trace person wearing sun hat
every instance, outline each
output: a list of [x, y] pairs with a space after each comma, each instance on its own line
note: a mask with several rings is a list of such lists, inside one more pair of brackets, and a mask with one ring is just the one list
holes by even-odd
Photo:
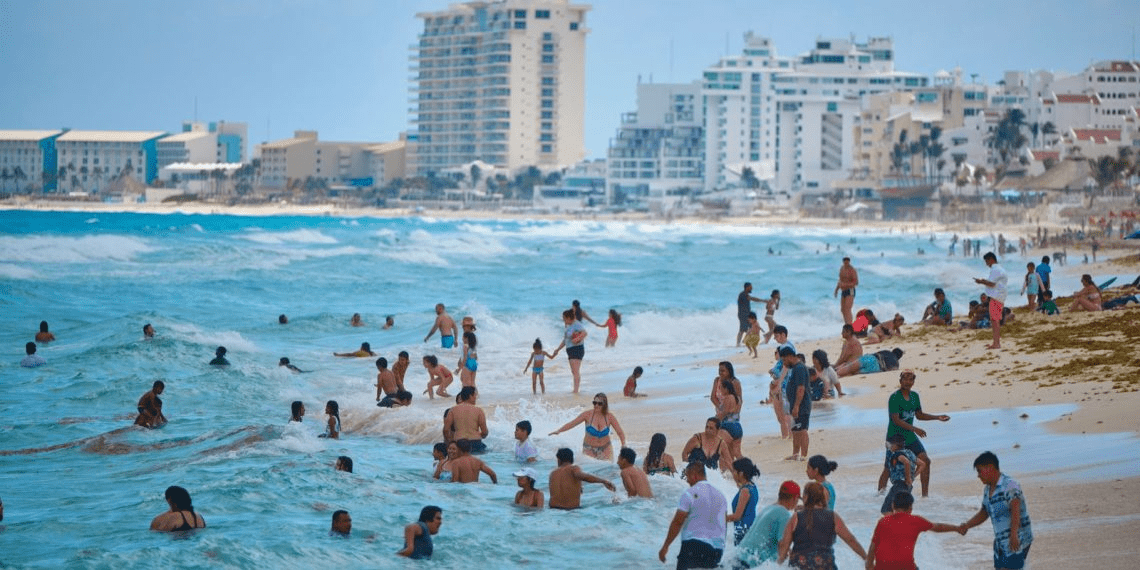
[[535, 484], [537, 477], [536, 471], [532, 468], [528, 467], [523, 467], [512, 474], [517, 478], [518, 484], [521, 490], [516, 494], [514, 504], [524, 507], [542, 509], [544, 505], [544, 496], [541, 490], [535, 489]]
[[782, 537], [784, 529], [800, 497], [800, 487], [793, 481], [787, 480], [780, 485], [776, 502], [765, 507], [758, 514], [753, 524], [738, 545], [738, 552], [742, 566], [750, 568], [777, 559], [779, 542]]

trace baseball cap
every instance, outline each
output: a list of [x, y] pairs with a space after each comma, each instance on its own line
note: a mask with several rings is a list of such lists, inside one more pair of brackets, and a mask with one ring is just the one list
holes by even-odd
[[800, 494], [800, 487], [793, 481], [788, 480], [782, 483], [780, 487], [779, 492], [786, 495], [794, 496], [798, 497]]
[[526, 476], [531, 478], [537, 480], [537, 474], [534, 469], [529, 467], [525, 467], [513, 473], [513, 476], [518, 477]]

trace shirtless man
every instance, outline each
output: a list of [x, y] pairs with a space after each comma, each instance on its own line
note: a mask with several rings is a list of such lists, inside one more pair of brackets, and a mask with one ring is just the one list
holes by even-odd
[[863, 348], [855, 334], [852, 324], [845, 324], [842, 329], [843, 344], [838, 360], [832, 364], [835, 368], [845, 363], [857, 360], [863, 353]]
[[832, 296], [839, 296], [842, 291], [841, 304], [841, 310], [845, 324], [851, 324], [854, 320], [852, 310], [856, 289], [859, 283], [858, 274], [855, 268], [851, 265], [849, 256], [842, 259], [843, 264], [840, 269], [837, 284]]
[[135, 421], [135, 425], [151, 428], [159, 427], [168, 422], [162, 412], [162, 401], [158, 396], [163, 393], [165, 386], [164, 382], [160, 381], [155, 381], [152, 386], [152, 390], [144, 394], [137, 403], [138, 416]]
[[640, 497], [653, 498], [653, 493], [648, 478], [645, 472], [636, 466], [636, 452], [630, 448], [624, 447], [620, 450], [617, 463], [621, 471], [621, 476], [624, 487], [629, 497]]
[[[473, 483], [478, 482], [480, 472], [487, 474], [493, 484], [497, 484], [497, 477], [494, 471], [481, 460], [471, 455], [473, 448], [472, 444], [477, 442], [481, 444], [478, 440], [456, 439], [455, 444], [461, 455], [451, 461], [450, 465], [452, 476], [451, 482], [460, 483]], [[453, 413], [448, 415], [454, 415], [454, 407]]]
[[484, 411], [476, 406], [477, 392], [476, 387], [465, 387], [458, 393], [457, 402], [444, 419], [443, 434], [450, 434], [455, 441], [465, 439], [470, 441], [470, 449], [475, 453], [481, 453], [485, 451], [486, 447], [482, 440], [489, 434]]
[[433, 326], [424, 340], [425, 344], [434, 334], [438, 330], [441, 336], [441, 348], [448, 349], [455, 347], [456, 325], [451, 316], [446, 313], [444, 304], [440, 303], [435, 306], [437, 317]]
[[400, 391], [400, 387], [393, 372], [388, 369], [388, 363], [386, 358], [381, 357], [376, 360], [376, 366], [378, 371], [376, 383], [376, 396], [377, 406], [384, 407], [391, 407], [396, 393]]
[[582, 482], [598, 483], [603, 485], [612, 492], [616, 490], [613, 484], [608, 481], [582, 471], [580, 467], [573, 464], [574, 457], [573, 451], [568, 448], [560, 448], [556, 454], [558, 467], [552, 471], [549, 478], [550, 496], [549, 507], [567, 510], [579, 508], [582, 490]]

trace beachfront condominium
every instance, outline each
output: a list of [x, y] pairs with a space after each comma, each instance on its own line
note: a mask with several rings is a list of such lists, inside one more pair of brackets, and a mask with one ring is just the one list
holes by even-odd
[[26, 193], [42, 191], [47, 192], [57, 190], [57, 158], [55, 140], [65, 131], [59, 130], [0, 130], [0, 193]]
[[606, 175], [608, 202], [645, 205], [652, 211], [667, 211], [684, 196], [704, 187], [704, 120], [700, 81], [684, 84], [663, 84], [641, 83], [637, 84], [637, 111], [624, 114], [616, 135], [609, 143]]
[[60, 188], [75, 192], [98, 192], [114, 180], [131, 179], [140, 184], [148, 184], [158, 176], [157, 141], [168, 134], [161, 131], [91, 131], [69, 130], [55, 139], [59, 167], [58, 172]]
[[414, 72], [412, 121], [416, 126], [414, 153], [409, 153], [409, 170], [420, 175], [459, 167], [480, 160], [497, 168], [516, 170], [530, 166], [549, 168], [571, 165], [585, 158], [584, 136], [586, 15], [591, 6], [571, 3], [567, 0], [493, 0], [453, 4], [446, 10], [416, 14], [424, 23], [411, 57]]
[[314, 184], [324, 187], [340, 186], [361, 187], [379, 186], [392, 179], [403, 176], [405, 143], [403, 139], [390, 143], [321, 141], [316, 131], [297, 130], [292, 138], [273, 141], [259, 145], [261, 179], [261, 187], [280, 189], [313, 189]]

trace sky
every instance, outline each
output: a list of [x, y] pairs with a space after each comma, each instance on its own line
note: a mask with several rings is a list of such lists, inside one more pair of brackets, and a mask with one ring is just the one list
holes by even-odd
[[[321, 140], [388, 142], [409, 128], [411, 66], [408, 57], [423, 23], [415, 14], [446, 9], [447, 0], [0, 0], [0, 129], [179, 130], [183, 120], [247, 122], [251, 144], [291, 137], [294, 130], [317, 130]], [[1140, 26], [1140, 8], [1134, 0], [959, 0], [952, 2], [810, 0], [775, 2], [764, 0], [595, 0], [587, 17], [585, 144], [589, 158], [603, 157], [623, 113], [636, 110], [636, 82], [690, 82], [725, 54], [739, 54], [747, 30], [773, 39], [779, 56], [793, 56], [809, 51], [817, 38], [892, 37], [898, 70], [927, 74], [961, 65], [965, 75], [992, 84], [1007, 70], [1050, 70], [1074, 73], [1101, 59], [1135, 59], [1135, 32]]]

